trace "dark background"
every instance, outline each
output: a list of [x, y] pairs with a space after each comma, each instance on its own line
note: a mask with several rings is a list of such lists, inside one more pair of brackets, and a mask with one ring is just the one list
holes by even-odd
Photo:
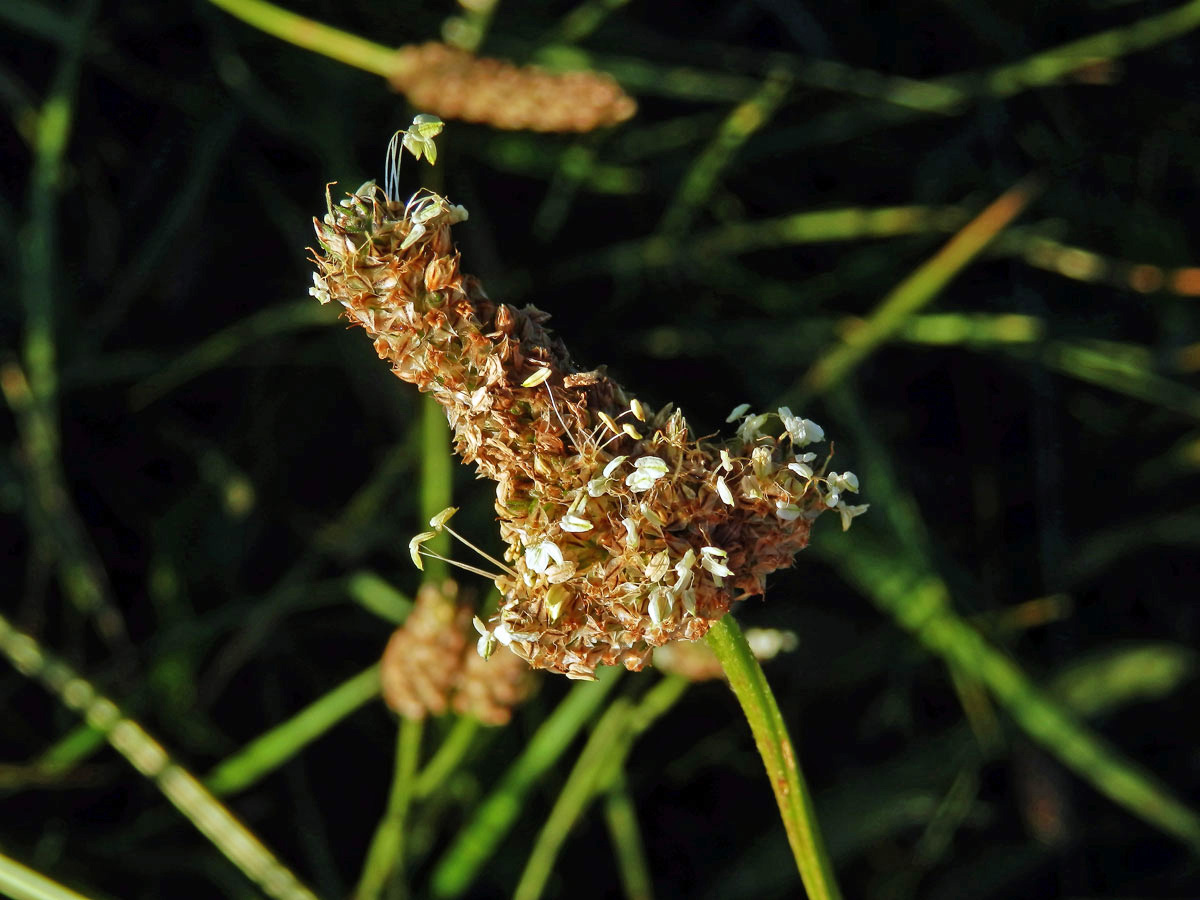
[[[1200, 34], [1190, 33], [1003, 97], [981, 74], [1092, 33], [1129, 26], [1173, 8], [1161, 2], [818, 4], [747, 2], [635, 3], [610, 11], [578, 45], [597, 68], [613, 71], [640, 104], [632, 121], [588, 136], [535, 135], [449, 121], [435, 170], [407, 161], [402, 184], [435, 183], [472, 216], [456, 230], [465, 270], [481, 276], [492, 298], [544, 308], [582, 365], [602, 364], [649, 403], [681, 405], [699, 434], [717, 432], [732, 406], [792, 404], [837, 442], [837, 468], [858, 471], [871, 511], [846, 535], [826, 516], [817, 545], [738, 614], [743, 624], [795, 630], [800, 647], [767, 667], [810, 781], [847, 897], [1182, 897], [1200, 894], [1195, 852], [1105, 797], [1035, 740], [961, 668], [951, 669], [898, 624], [869, 586], [873, 573], [912, 564], [946, 584], [954, 609], [1048, 692], [1081, 671], [1090, 727], [1191, 806], [1200, 805], [1196, 702], [1200, 314], [1177, 270], [1200, 263], [1196, 200], [1200, 177]], [[418, 582], [406, 545], [417, 530], [418, 395], [388, 374], [361, 333], [344, 330], [309, 299], [311, 218], [323, 211], [325, 183], [347, 190], [381, 174], [386, 140], [416, 112], [381, 79], [264, 35], [207, 3], [100, 2], [76, 41], [72, 5], [22, 0], [0, 8], [0, 273], [0, 363], [27, 365], [32, 321], [43, 316], [56, 339], [61, 473], [74, 508], [76, 550], [103, 574], [128, 638], [106, 640], [61, 590], [53, 525], [39, 524], [35, 465], [12, 408], [0, 413], [3, 614], [89, 676], [198, 773], [378, 658], [392, 626], [363, 608], [350, 583], [371, 572], [408, 594]], [[46, 784], [32, 762], [76, 723], [42, 688], [9, 670], [0, 673], [0, 848], [85, 893], [113, 897], [240, 896], [247, 889], [226, 861], [109, 749]], [[637, 742], [627, 770], [659, 896], [791, 898], [801, 891], [761, 765], [728, 689], [700, 684]], [[373, 703], [230, 804], [322, 896], [349, 893], [388, 792], [396, 721]], [[1032, 172], [1046, 187], [1013, 229], [929, 302], [915, 322], [961, 328], [930, 344], [911, 321], [832, 392], [800, 404], [791, 385], [974, 212]], [[687, 252], [697, 234], [810, 210], [907, 205], [954, 206], [949, 224], [903, 234]], [[793, 79], [785, 100], [733, 153], [697, 206], [674, 261], [654, 268], [601, 250], [649, 238], [734, 106], [757, 91], [772, 70]], [[540, 692], [455, 780], [410, 872], [415, 896], [442, 846], [569, 686], [543, 676]], [[292, 2], [289, 8], [386, 45], [436, 40], [453, 4]], [[573, 4], [500, 2], [480, 51], [520, 62], [542, 60]], [[614, 896], [619, 884], [602, 817], [593, 810], [567, 842], [549, 896]], [[542, 784], [474, 890], [477, 897], [509, 893], [570, 764], [570, 754]], [[71, 85], [70, 138], [58, 179], [40, 177], [33, 150], [38, 109], [63, 84]], [[921, 81], [960, 75], [961, 102], [937, 111], [912, 110], [873, 72]], [[490, 487], [457, 468], [455, 495], [465, 530], [495, 549]], [[1162, 268], [1165, 289], [1136, 291], [1127, 261]], [[995, 316], [1012, 313], [1035, 330], [1026, 340], [998, 340]], [[836, 79], [814, 62], [835, 61], [859, 80]], [[621, 685], [639, 695], [654, 673]]]

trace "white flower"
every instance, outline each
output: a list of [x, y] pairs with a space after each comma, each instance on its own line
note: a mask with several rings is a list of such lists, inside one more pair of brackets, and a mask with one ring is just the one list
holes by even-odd
[[713, 575], [719, 577], [731, 577], [734, 573], [724, 563], [706, 557], [702, 562], [702, 566]]
[[604, 477], [589, 480], [586, 489], [589, 496], [593, 498], [597, 498], [605, 494], [612, 482], [610, 478]]
[[832, 471], [827, 477], [827, 480], [830, 485], [841, 491], [846, 491], [857, 492], [859, 488], [859, 481], [855, 473], [848, 471], [840, 474]]
[[593, 526], [591, 522], [581, 516], [570, 514], [563, 516], [559, 524], [563, 531], [575, 533], [580, 533], [592, 530]]
[[524, 557], [527, 568], [539, 574], [544, 574], [553, 562], [560, 565], [565, 561], [561, 549], [551, 541], [544, 541], [525, 549]]
[[649, 503], [643, 501], [639, 506], [639, 510], [644, 517], [653, 524], [660, 528], [664, 527], [664, 522]]
[[771, 449], [766, 446], [758, 446], [752, 451], [751, 456], [752, 465], [755, 475], [762, 479], [769, 478], [774, 471], [774, 466]]
[[653, 556], [647, 565], [645, 570], [646, 578], [652, 582], [658, 582], [662, 580], [669, 568], [669, 557], [667, 551], [663, 550]]
[[746, 418], [739, 427], [737, 431], [737, 435], [744, 443], [752, 443], [759, 435], [768, 418], [767, 414], [763, 413], [752, 416]]
[[750, 474], [745, 474], [742, 479], [740, 485], [741, 492], [746, 496], [753, 499], [763, 499], [764, 496], [755, 477]]
[[724, 476], [718, 476], [716, 483], [716, 490], [721, 499], [726, 505], [733, 506], [735, 505], [733, 497], [731, 492], [725, 481]]
[[844, 531], [848, 530], [853, 519], [854, 518], [866, 512], [869, 508], [869, 504], [857, 505], [848, 505], [843, 501], [838, 504], [836, 508], [840, 515]]
[[496, 644], [496, 640], [492, 633], [488, 630], [479, 617], [475, 616], [472, 621], [475, 630], [481, 635], [477, 643], [477, 652], [483, 659], [488, 659], [494, 650]]
[[635, 461], [635, 471], [626, 477], [625, 484], [636, 493], [640, 493], [650, 489], [654, 483], [668, 473], [669, 467], [661, 458], [653, 456], [642, 457]]
[[602, 473], [605, 478], [611, 477], [616, 468], [618, 468], [628, 457], [623, 455], [613, 458], [604, 468]]
[[825, 437], [823, 429], [810, 419], [802, 419], [801, 422], [804, 432], [804, 438], [799, 440], [794, 441], [801, 446], [811, 443], [818, 443], [823, 441]]
[[718, 467], [726, 472], [732, 472], [733, 466], [732, 460], [728, 449], [722, 448], [720, 451], [721, 465]]
[[547, 594], [545, 603], [547, 612], [549, 613], [551, 621], [556, 621], [560, 618], [564, 604], [570, 595], [568, 591], [560, 585], [556, 585], [551, 587]]
[[626, 517], [621, 521], [626, 533], [626, 544], [629, 549], [637, 549], [640, 542], [640, 536], [634, 521], [630, 518]]
[[735, 407], [727, 417], [725, 421], [731, 423], [745, 415], [750, 408], [750, 403], [742, 403]]
[[793, 521], [802, 515], [802, 510], [796, 505], [784, 500], [776, 501], [776, 515], [783, 521]]
[[648, 614], [655, 625], [661, 624], [672, 612], [674, 599], [668, 591], [660, 587], [651, 592], [648, 607]]

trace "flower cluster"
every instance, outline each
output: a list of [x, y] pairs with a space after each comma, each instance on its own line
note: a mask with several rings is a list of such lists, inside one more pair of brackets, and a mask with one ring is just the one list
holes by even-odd
[[512, 708], [525, 699], [532, 687], [529, 668], [511, 653], [496, 654], [489, 660], [483, 660], [468, 643], [472, 616], [470, 608], [458, 602], [457, 587], [452, 580], [439, 586], [427, 582], [419, 589], [414, 606], [403, 626], [394, 632], [386, 648], [381, 665], [381, 688], [386, 704], [401, 715], [416, 719], [443, 714], [451, 707], [461, 714], [470, 715], [488, 725], [503, 725], [510, 719]]
[[465, 50], [433, 42], [401, 48], [397, 53], [397, 67], [390, 83], [417, 107], [449, 119], [485, 123], [499, 129], [550, 132], [585, 132], [622, 122], [634, 114], [637, 104], [609, 75], [588, 71], [553, 73], [533, 67], [520, 67], [500, 60], [475, 56]]
[[825, 509], [837, 510], [845, 527], [866, 508], [846, 502], [859, 486], [853, 472], [829, 472], [812, 448], [825, 441], [820, 426], [787, 410], [753, 415], [741, 406], [729, 418], [739, 423], [735, 436], [723, 444], [696, 440], [680, 410], [648, 408], [600, 371], [583, 371], [573, 363], [561, 339], [545, 327], [549, 315], [533, 306], [517, 309], [490, 299], [477, 279], [463, 273], [449, 231], [468, 214], [439, 195], [424, 193], [401, 205], [369, 182], [314, 222], [320, 244], [313, 296], [342, 304], [350, 321], [368, 331], [381, 358], [388, 360], [397, 376], [432, 394], [448, 413], [457, 452], [496, 484], [496, 509], [507, 550], [496, 583], [504, 600], [479, 641], [484, 652], [501, 643], [534, 666], [587, 680], [599, 664], [643, 668], [654, 648], [675, 640], [697, 640], [741, 598], [763, 592], [767, 574], [791, 565], [794, 555], [807, 544], [813, 520]]

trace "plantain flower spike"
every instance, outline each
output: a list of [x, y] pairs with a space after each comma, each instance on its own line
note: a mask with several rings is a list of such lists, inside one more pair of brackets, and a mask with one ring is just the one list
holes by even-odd
[[533, 66], [518, 66], [501, 60], [477, 56], [458, 48], [435, 42], [406, 46], [397, 51], [395, 72], [390, 79], [393, 88], [405, 94], [413, 105], [437, 113], [440, 117], [486, 124], [498, 129], [549, 132], [587, 132], [624, 121], [636, 112], [636, 102], [607, 74], [588, 71], [552, 73]]
[[446, 410], [459, 456], [496, 484], [496, 505], [506, 564], [495, 580], [503, 601], [488, 622], [479, 624], [481, 652], [503, 645], [534, 667], [589, 680], [601, 664], [641, 670], [655, 648], [676, 640], [699, 640], [736, 600], [763, 593], [768, 574], [792, 565], [794, 555], [808, 543], [813, 521], [825, 510], [835, 510], [845, 527], [868, 507], [846, 502], [860, 487], [854, 472], [826, 473], [829, 459], [817, 463], [816, 450], [826, 437], [819, 425], [786, 409], [756, 415], [741, 405], [730, 418], [738, 430], [724, 443], [695, 439], [683, 413], [669, 406], [654, 411], [599, 370], [584, 371], [573, 362], [562, 340], [546, 327], [549, 315], [531, 304], [521, 309], [490, 299], [478, 279], [462, 271], [450, 229], [466, 219], [466, 211], [438, 194], [422, 194], [405, 204], [369, 181], [314, 222], [319, 244], [312, 294], [323, 303], [338, 302], [351, 323], [364, 328], [397, 377], [432, 395]]
[[449, 579], [440, 585], [426, 582], [417, 593], [413, 609], [403, 625], [394, 632], [384, 652], [380, 670], [382, 696], [389, 707], [406, 718], [417, 719], [445, 714], [451, 707], [458, 713], [472, 716], [487, 725], [504, 725], [510, 720], [512, 709], [526, 698], [534, 687], [529, 667], [506, 649], [487, 660], [481, 658], [468, 638], [471, 632], [471, 610], [459, 600], [457, 584]]

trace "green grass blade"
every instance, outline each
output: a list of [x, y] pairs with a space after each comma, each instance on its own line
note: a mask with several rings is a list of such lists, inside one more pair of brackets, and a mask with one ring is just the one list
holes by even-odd
[[625, 897], [629, 900], [653, 900], [653, 885], [643, 840], [634, 804], [625, 781], [624, 772], [619, 772], [607, 792], [605, 798], [605, 817]]
[[637, 706], [623, 699], [616, 700], [598, 722], [559, 794], [554, 806], [544, 822], [514, 894], [515, 900], [536, 900], [542, 895], [560, 850], [572, 829], [593, 799], [618, 780], [637, 736], [674, 705], [691, 684], [685, 678], [671, 675], [658, 681]]
[[316, 900], [315, 895], [306, 887], [225, 807], [193, 776], [170, 758], [164, 749], [138, 723], [124, 716], [114, 703], [96, 692], [93, 686], [60, 661], [49, 657], [31, 637], [15, 629], [0, 615], [0, 650], [22, 674], [40, 681], [67, 707], [83, 716], [89, 724], [103, 732], [108, 742], [142, 775], [153, 782], [172, 804], [241, 871], [269, 896], [278, 900]]
[[270, 338], [276, 338], [295, 332], [332, 324], [337, 317], [334, 311], [308, 302], [267, 307], [217, 332], [163, 367], [152, 376], [133, 386], [129, 395], [134, 409], [141, 409], [178, 387], [242, 355], [255, 344]]
[[673, 240], [688, 230], [698, 210], [710, 197], [721, 173], [730, 163], [737, 152], [757, 131], [763, 127], [786, 98], [792, 83], [784, 73], [773, 73], [756, 93], [739, 104], [722, 124], [709, 145], [695, 160], [686, 174], [675, 197], [663, 215], [658, 230]]
[[597, 671], [597, 682], [576, 684], [530, 739], [525, 749], [504, 774], [436, 865], [432, 878], [432, 895], [438, 897], [459, 897], [465, 893], [481, 868], [498, 848], [521, 812], [526, 796], [538, 778], [557, 762], [583, 727], [598, 710], [619, 679], [624, 669], [603, 667]]
[[481, 725], [479, 721], [469, 716], [461, 716], [455, 720], [454, 724], [434, 755], [416, 777], [413, 793], [418, 800], [432, 795], [451, 773], [455, 770], [470, 748]]
[[401, 719], [397, 743], [395, 770], [386, 811], [373, 836], [360, 879], [354, 894], [355, 900], [372, 900], [382, 895], [384, 890], [394, 878], [402, 878], [407, 820], [413, 796], [413, 788], [423, 730], [423, 720]]
[[395, 73], [398, 68], [398, 58], [394, 49], [365, 39], [321, 23], [262, 0], [209, 0], [213, 4], [253, 27], [296, 46], [363, 70], [386, 77]]
[[327, 693], [284, 722], [268, 731], [216, 766], [205, 779], [206, 786], [216, 794], [228, 794], [243, 790], [275, 770], [347, 717], [380, 694], [379, 663], [365, 670]]
[[835, 547], [835, 542], [821, 542], [820, 551], [834, 561], [843, 575], [931, 651], [983, 683], [1019, 726], [1030, 736], [1099, 791], [1140, 818], [1193, 847], [1200, 850], [1200, 817], [1176, 798], [1169, 788], [1102, 739], [1048, 693], [1040, 688], [1016, 665], [950, 608], [948, 590], [939, 577], [911, 568], [900, 555], [863, 547], [861, 534], [854, 552]]
[[775, 698], [760, 666], [732, 615], [725, 615], [708, 633], [706, 641], [716, 654], [747, 719], [766, 769], [797, 866], [810, 900], [838, 900], [841, 896], [827, 851], [817, 823], [811, 798]]
[[57, 883], [36, 871], [27, 867], [0, 853], [0, 894], [15, 900], [88, 900], [84, 896]]
[[568, 837], [571, 828], [596, 794], [608, 761], [621, 754], [632, 705], [626, 698], [617, 698], [598, 721], [566, 780], [553, 807], [543, 823], [513, 895], [514, 900], [538, 900], [541, 896], [561, 847]]
[[950, 281], [984, 250], [991, 241], [1023, 211], [1039, 190], [1037, 180], [1026, 179], [1005, 192], [962, 229], [940, 250], [891, 291], [858, 329], [818, 360], [800, 382], [799, 389], [806, 396], [823, 392], [840, 381], [907, 322], [919, 310], [934, 299]]

